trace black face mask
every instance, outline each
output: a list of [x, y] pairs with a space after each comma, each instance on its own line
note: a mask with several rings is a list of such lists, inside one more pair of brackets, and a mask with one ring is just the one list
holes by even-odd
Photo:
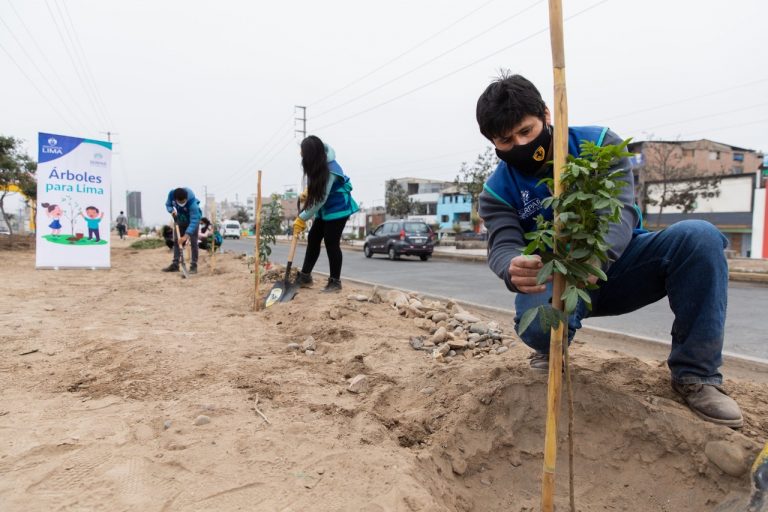
[[496, 153], [499, 158], [518, 171], [525, 175], [535, 175], [543, 165], [552, 140], [552, 128], [545, 123], [540, 134], [532, 141], [524, 145], [516, 146], [509, 150], [503, 151], [496, 149]]

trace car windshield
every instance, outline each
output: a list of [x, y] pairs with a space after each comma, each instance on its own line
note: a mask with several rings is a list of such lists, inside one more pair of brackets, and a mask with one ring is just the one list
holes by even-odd
[[424, 223], [406, 222], [404, 229], [407, 233], [428, 234], [430, 230], [428, 225]]

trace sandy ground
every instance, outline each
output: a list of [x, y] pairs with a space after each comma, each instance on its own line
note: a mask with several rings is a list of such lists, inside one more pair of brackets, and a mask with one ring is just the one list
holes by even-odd
[[[229, 254], [218, 257], [215, 275], [201, 259], [201, 273], [188, 280], [158, 272], [170, 259], [166, 250], [132, 251], [117, 241], [111, 271], [35, 271], [32, 249], [0, 250], [0, 511], [515, 511], [538, 510], [547, 378], [528, 370], [528, 349], [510, 336], [509, 319], [480, 317], [485, 322], [498, 321], [506, 351], [462, 350], [454, 357], [435, 359], [429, 351], [414, 350], [408, 342], [417, 334], [429, 338], [431, 320], [404, 317], [389, 303], [360, 302], [347, 298], [352, 292], [371, 296], [371, 290], [347, 286], [341, 295], [320, 295], [320, 283], [299, 293], [293, 301], [261, 312], [252, 312], [252, 284], [245, 261]], [[665, 362], [602, 349], [579, 338], [574, 342], [576, 502], [579, 510], [629, 510], [648, 511], [711, 510], [727, 496], [748, 492], [747, 465], [768, 437], [768, 389], [747, 374], [734, 374], [725, 384], [744, 409], [746, 426], [738, 431], [705, 423], [692, 414], [670, 390]], [[567, 510], [567, 443], [562, 435], [558, 463], [558, 509]], [[348, 392], [348, 379], [365, 374], [368, 388], [359, 393]], [[310, 334], [318, 342], [314, 354], [288, 348], [289, 343], [303, 344]]]

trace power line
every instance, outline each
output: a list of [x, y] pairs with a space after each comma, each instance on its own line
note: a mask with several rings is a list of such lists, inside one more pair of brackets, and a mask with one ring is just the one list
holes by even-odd
[[58, 102], [64, 105], [71, 117], [79, 124], [84, 124], [71, 108], [68, 103], [64, 101], [58, 93], [56, 88], [50, 85], [49, 81], [46, 80], [46, 76], [37, 64], [35, 60], [27, 51], [23, 44], [14, 33], [10, 27], [0, 15], [0, 23], [2, 23], [27, 58], [32, 64], [35, 69], [42, 78], [42, 83], [48, 84]]
[[53, 11], [50, 6], [49, 0], [45, 0], [46, 6], [59, 36], [73, 66], [73, 69], [78, 78], [99, 122], [106, 124], [109, 122], [104, 118], [100, 118], [101, 114], [95, 103], [85, 79], [84, 79], [75, 59], [63, 34]]
[[[81, 108], [79, 103], [67, 85], [67, 81], [63, 80], [56, 68], [50, 61], [46, 53], [39, 45], [35, 37], [30, 30], [22, 17], [15, 7], [11, 0], [7, 0], [28, 37], [32, 42], [41, 57], [56, 80], [58, 87], [66, 93], [66, 95], [76, 109], [84, 115], [86, 115], [85, 109]], [[88, 125], [92, 122], [91, 118], [87, 116], [86, 120]], [[30, 57], [31, 60], [35, 60]]]
[[72, 33], [74, 37], [76, 51], [79, 49], [86, 74], [86, 77], [90, 79], [97, 102], [100, 106], [104, 115], [110, 126], [114, 126], [105, 102], [103, 100], [96, 82], [90, 65], [79, 38], [79, 36], [73, 22], [65, 1], [62, 1], [63, 10], [70, 25]]
[[755, 108], [761, 106], [768, 105], [768, 102], [764, 102], [732, 110], [701, 116], [680, 121], [676, 121], [653, 126], [641, 129], [640, 132], [646, 132], [653, 129], [663, 127], [679, 124], [684, 124], [689, 122], [696, 121], [703, 119], [725, 115]]
[[543, 2], [543, 0], [536, 0], [535, 2], [511, 15], [447, 50], [425, 61], [403, 73], [347, 101], [326, 110], [314, 116], [314, 118], [318, 118], [349, 104], [357, 101], [413, 73], [422, 69], [427, 65], [452, 52], [487, 34], [492, 30], [509, 21], [514, 18], [523, 14], [537, 5]]
[[[315, 130], [318, 131], [354, 118], [386, 105], [445, 79], [455, 74], [486, 60], [499, 54], [532, 38], [548, 31], [549, 27], [548, 25], [542, 29], [533, 33], [479, 59], [469, 63], [430, 81], [385, 101], [346, 117], [322, 126]], [[565, 18], [564, 21], [570, 20], [596, 7], [609, 1], [610, 0], [600, 0], [594, 4], [572, 15]]]
[[381, 65], [359, 77], [333, 92], [311, 103], [310, 106], [315, 106], [356, 84], [414, 51], [436, 37], [483, 8], [496, 0], [489, 0], [435, 33]]
[[645, 108], [614, 116], [597, 120], [598, 123], [617, 119], [664, 108], [696, 100], [741, 88], [768, 81], [768, 76], [757, 80], [751, 81], [726, 88], [710, 92], [700, 95], [690, 97], [659, 105]]
[[54, 112], [61, 117], [67, 126], [74, 131], [76, 130], [65, 116], [62, 115], [60, 111], [56, 108], [55, 104], [41, 91], [36, 82], [29, 77], [29, 76], [14, 58], [11, 53], [7, 51], [5, 47], [0, 44], [0, 50], [1, 48], [16, 66], [25, 78], [30, 82], [33, 87], [40, 95], [49, 105]]

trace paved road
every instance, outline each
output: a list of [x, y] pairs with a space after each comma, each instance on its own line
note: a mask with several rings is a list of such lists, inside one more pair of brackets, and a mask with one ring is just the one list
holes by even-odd
[[[422, 262], [417, 258], [403, 258], [398, 261], [390, 261], [382, 254], [367, 260], [360, 251], [345, 250], [342, 278], [347, 277], [425, 293], [449, 297], [495, 307], [514, 309], [514, 297], [484, 263], [471, 263], [435, 260]], [[730, 282], [725, 347], [725, 352], [768, 360], [768, 336], [765, 318], [768, 313], [768, 286], [757, 284]], [[608, 329], [638, 336], [668, 341], [673, 317], [666, 298], [658, 302], [633, 313], [616, 317], [591, 318], [585, 321], [585, 325]], [[223, 246], [225, 250], [253, 254], [253, 240], [227, 240]], [[272, 261], [284, 263], [287, 258], [288, 245], [279, 243], [273, 250]], [[323, 250], [315, 269], [321, 272], [328, 272], [327, 258]], [[294, 264], [300, 267], [304, 256], [304, 246], [298, 246]]]

